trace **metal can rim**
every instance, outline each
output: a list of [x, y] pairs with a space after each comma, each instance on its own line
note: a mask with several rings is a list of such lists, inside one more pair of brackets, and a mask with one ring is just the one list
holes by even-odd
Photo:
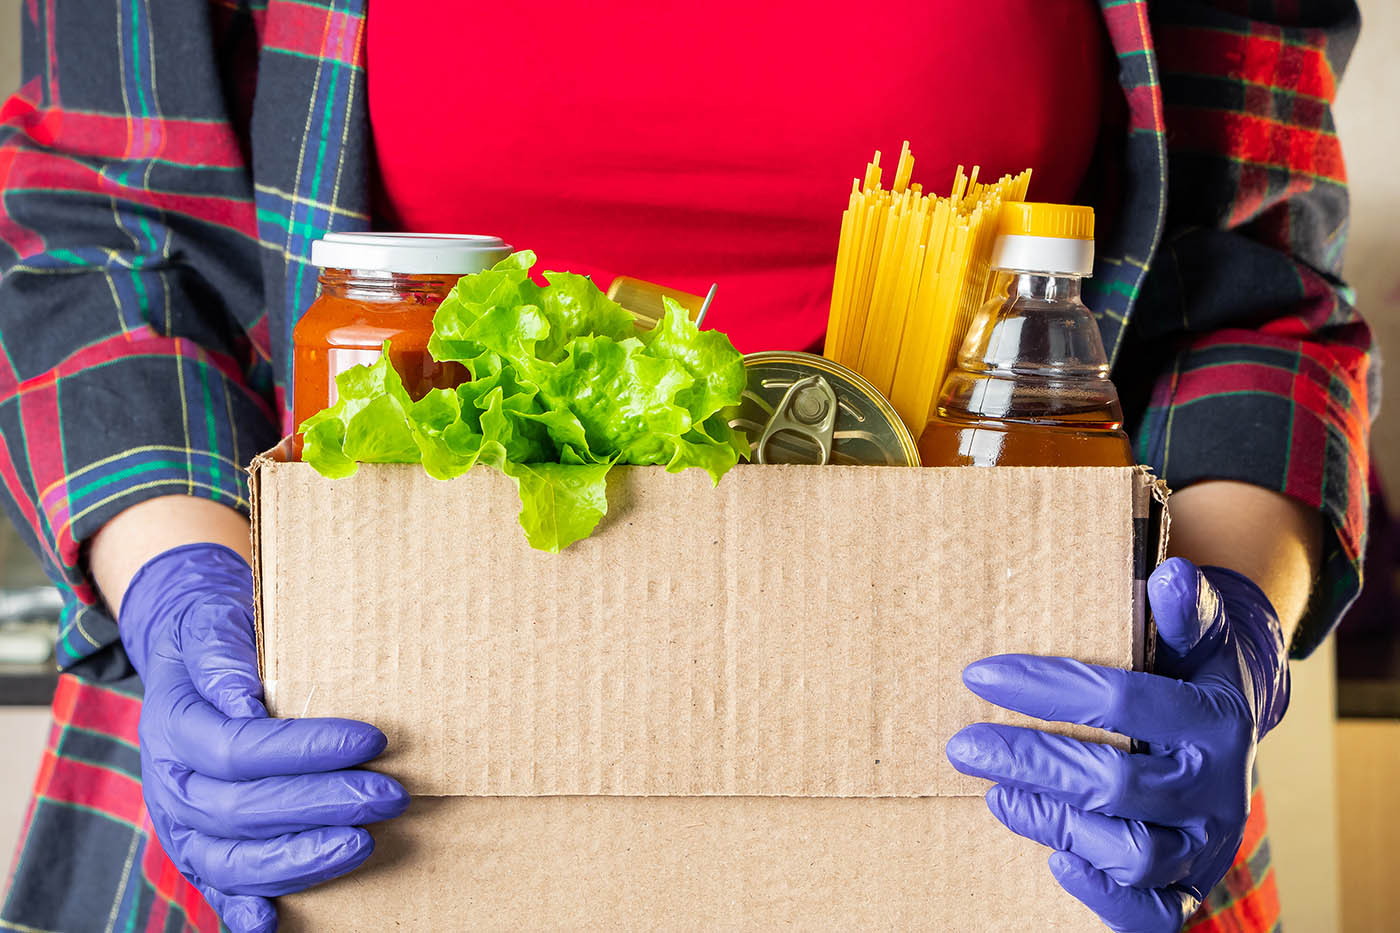
[[799, 351], [760, 351], [743, 355], [743, 359], [746, 369], [751, 365], [776, 362], [787, 362], [805, 365], [825, 373], [845, 379], [874, 404], [876, 410], [888, 420], [894, 428], [894, 433], [910, 466], [921, 466], [916, 440], [889, 400], [860, 374], [845, 366], [820, 355]]

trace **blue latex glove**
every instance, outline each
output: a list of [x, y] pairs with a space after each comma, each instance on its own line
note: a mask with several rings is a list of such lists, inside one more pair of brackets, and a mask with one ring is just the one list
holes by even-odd
[[1258, 739], [1280, 721], [1289, 699], [1289, 677], [1279, 618], [1262, 592], [1249, 579], [1223, 568], [1198, 569], [1185, 559], [1171, 559], [1149, 578], [1148, 594], [1159, 631], [1156, 674], [1135, 673], [1057, 658], [1007, 654], [975, 662], [964, 670], [964, 681], [973, 692], [998, 705], [1043, 719], [1102, 727], [1149, 743], [1140, 755], [1025, 728], [987, 724], [969, 725], [948, 741], [947, 756], [960, 771], [997, 781], [987, 794], [988, 808], [1010, 829], [1055, 850], [1049, 868], [1061, 885], [1095, 911], [1108, 927], [1121, 933], [1178, 930], [1227, 871], [1239, 847], [1249, 809], [1251, 773]]
[[143, 681], [145, 694], [139, 726], [143, 795], [157, 836], [166, 853], [235, 933], [274, 930], [277, 918], [269, 897], [297, 891], [355, 868], [372, 853], [373, 839], [359, 825], [398, 816], [410, 798], [396, 780], [373, 772], [347, 769], [377, 757], [387, 745], [384, 734], [369, 724], [340, 719], [271, 719], [263, 704], [254, 643], [252, 573], [237, 553], [214, 544], [177, 547], [148, 561], [133, 578], [122, 605], [119, 628], [124, 646]]

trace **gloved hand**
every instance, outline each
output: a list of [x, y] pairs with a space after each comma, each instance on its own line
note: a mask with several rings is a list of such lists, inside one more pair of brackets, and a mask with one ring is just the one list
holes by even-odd
[[994, 656], [969, 665], [962, 676], [969, 689], [995, 704], [1046, 720], [1087, 724], [1149, 742], [1147, 753], [1136, 754], [1025, 728], [987, 724], [969, 725], [948, 741], [947, 756], [960, 771], [997, 781], [987, 794], [988, 807], [1009, 829], [1054, 849], [1049, 867], [1061, 885], [1095, 911], [1108, 927], [1121, 933], [1178, 930], [1227, 871], [1241, 843], [1249, 806], [1251, 773], [1257, 741], [1282, 718], [1289, 699], [1289, 675], [1279, 619], [1261, 590], [1239, 573], [1172, 558], [1156, 570], [1148, 582], [1148, 595], [1158, 627], [1157, 674], [1136, 673], [1057, 658], [1016, 655]]
[[268, 898], [299, 890], [354, 869], [370, 855], [374, 841], [359, 825], [398, 816], [408, 804], [408, 795], [394, 779], [364, 770], [344, 770], [377, 757], [387, 745], [384, 734], [369, 724], [344, 719], [271, 719], [263, 705], [254, 644], [252, 575], [248, 564], [236, 553], [220, 545], [196, 544], [171, 549], [147, 562], [133, 578], [122, 605], [119, 627], [124, 646], [143, 681], [145, 693], [139, 726], [143, 794], [157, 837], [169, 857], [235, 933], [275, 930], [277, 914]]

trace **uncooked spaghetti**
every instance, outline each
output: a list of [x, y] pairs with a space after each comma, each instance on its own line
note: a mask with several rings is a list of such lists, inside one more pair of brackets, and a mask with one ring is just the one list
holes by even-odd
[[1031, 170], [987, 184], [979, 183], [977, 166], [968, 176], [959, 165], [949, 197], [924, 194], [919, 184], [911, 184], [914, 160], [905, 141], [895, 170], [892, 188], [883, 188], [879, 150], [866, 168], [864, 179], [854, 179], [847, 208], [843, 214], [824, 355], [859, 372], [890, 399], [913, 434], [921, 432], [946, 374], [954, 359], [973, 312], [989, 294], [992, 284], [989, 260], [1003, 202], [1025, 200]]

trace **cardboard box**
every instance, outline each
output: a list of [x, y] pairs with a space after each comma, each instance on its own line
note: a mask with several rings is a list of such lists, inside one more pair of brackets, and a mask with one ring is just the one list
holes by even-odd
[[1016, 721], [963, 688], [961, 668], [978, 657], [1010, 651], [1068, 655], [1099, 663], [1142, 667], [1147, 651], [1143, 582], [1163, 539], [1149, 520], [1156, 485], [1136, 469], [922, 469], [855, 467], [739, 466], [714, 490], [700, 471], [671, 476], [655, 468], [619, 468], [609, 482], [610, 513], [594, 536], [555, 556], [529, 550], [514, 519], [518, 504], [510, 483], [488, 469], [438, 483], [415, 466], [369, 465], [348, 480], [328, 481], [303, 464], [260, 458], [252, 468], [260, 649], [268, 703], [276, 715], [337, 715], [370, 720], [389, 735], [389, 751], [375, 766], [399, 778], [416, 798], [404, 818], [374, 827], [378, 850], [367, 865], [343, 879], [279, 902], [285, 929], [862, 928], [1100, 930], [1093, 915], [1058, 888], [1044, 863], [1049, 852], [1004, 830], [984, 808], [985, 782], [957, 774], [943, 756], [946, 739], [973, 720]]

